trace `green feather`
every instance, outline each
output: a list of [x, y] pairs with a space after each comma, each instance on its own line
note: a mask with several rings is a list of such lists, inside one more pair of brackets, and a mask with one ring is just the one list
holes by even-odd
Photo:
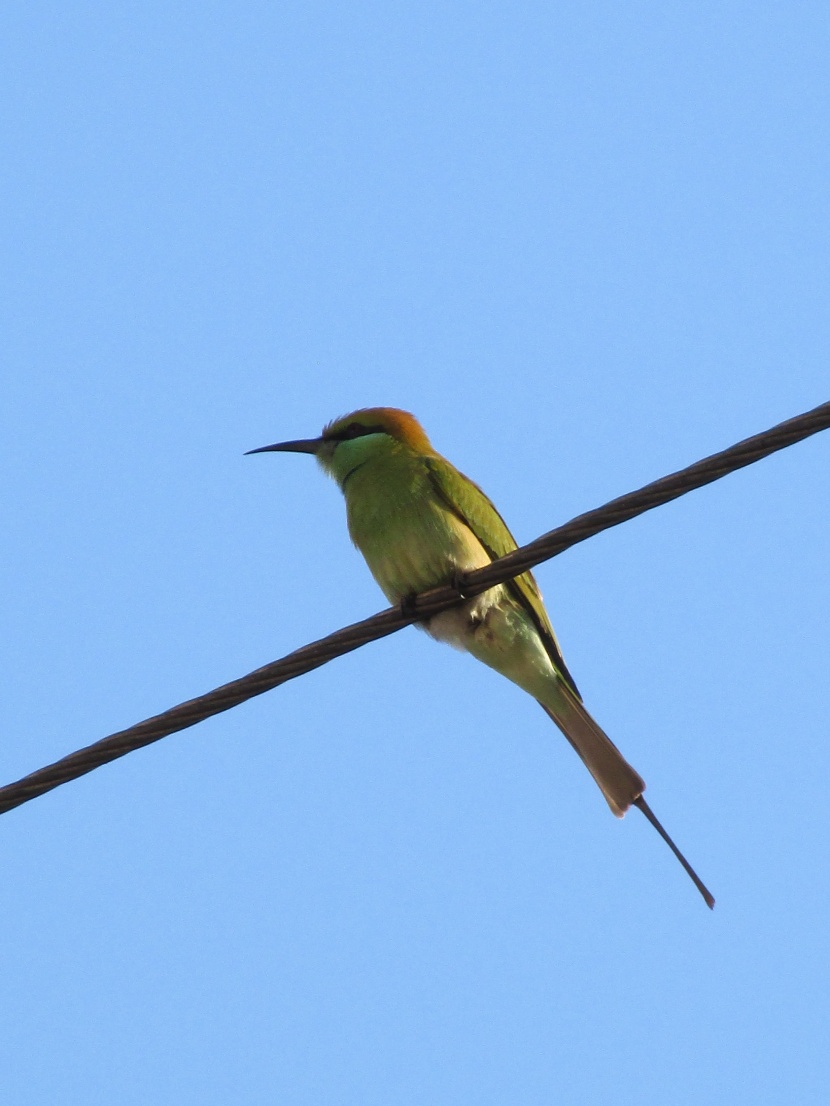
[[[437, 494], [447, 507], [472, 531], [494, 561], [517, 549], [517, 543], [495, 506], [478, 485], [458, 471], [452, 464], [438, 454], [425, 457], [430, 480]], [[528, 571], [506, 582], [505, 586], [514, 599], [525, 609], [535, 624], [551, 660], [560, 675], [581, 702], [581, 697], [563, 658], [560, 647], [544, 606], [540, 591], [532, 573]]]

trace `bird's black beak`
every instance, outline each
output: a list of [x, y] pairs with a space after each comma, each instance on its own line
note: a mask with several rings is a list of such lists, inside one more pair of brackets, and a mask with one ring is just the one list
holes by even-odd
[[322, 438], [298, 440], [277, 443], [245, 452], [245, 455], [274, 451], [279, 451], [316, 454], [322, 444]]

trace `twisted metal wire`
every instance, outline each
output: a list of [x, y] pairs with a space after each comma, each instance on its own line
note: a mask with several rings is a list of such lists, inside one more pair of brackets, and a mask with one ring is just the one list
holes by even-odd
[[416, 597], [403, 608], [390, 608], [297, 650], [242, 677], [87, 746], [0, 789], [0, 815], [124, 755], [227, 710], [368, 643], [395, 632], [416, 621], [428, 618], [523, 572], [606, 529], [626, 521], [830, 427], [830, 401], [718, 453], [579, 516], [487, 566], [458, 579], [456, 587], [438, 587]]

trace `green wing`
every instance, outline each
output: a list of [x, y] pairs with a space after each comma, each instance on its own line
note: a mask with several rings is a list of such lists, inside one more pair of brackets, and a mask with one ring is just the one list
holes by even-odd
[[[473, 532], [493, 560], [503, 557], [517, 548], [516, 542], [495, 506], [481, 489], [442, 457], [436, 455], [426, 458], [427, 468], [431, 482], [436, 492], [449, 509]], [[505, 586], [533, 620], [554, 666], [577, 697], [581, 698], [564, 660], [535, 579], [529, 571], [506, 582]]]

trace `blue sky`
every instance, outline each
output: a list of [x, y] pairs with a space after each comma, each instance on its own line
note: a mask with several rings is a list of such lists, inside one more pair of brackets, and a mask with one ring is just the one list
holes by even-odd
[[[247, 448], [313, 434], [330, 418], [369, 403], [402, 406], [419, 415], [437, 447], [488, 491], [521, 540], [830, 398], [827, 8], [813, 3], [305, 4], [47, 4], [33, 1], [0, 16], [2, 452], [3, 782], [233, 677], [385, 605], [347, 534], [340, 495], [305, 456], [242, 457]], [[636, 813], [617, 824], [566, 743], [531, 700], [477, 664], [410, 629], [5, 815], [0, 822], [3, 1098], [12, 1103], [550, 1104], [826, 1103], [830, 1095], [827, 666], [830, 435], [820, 436], [569, 551], [537, 572], [567, 659], [589, 707], [645, 777], [651, 804], [719, 899], [711, 915], [664, 846]]]

